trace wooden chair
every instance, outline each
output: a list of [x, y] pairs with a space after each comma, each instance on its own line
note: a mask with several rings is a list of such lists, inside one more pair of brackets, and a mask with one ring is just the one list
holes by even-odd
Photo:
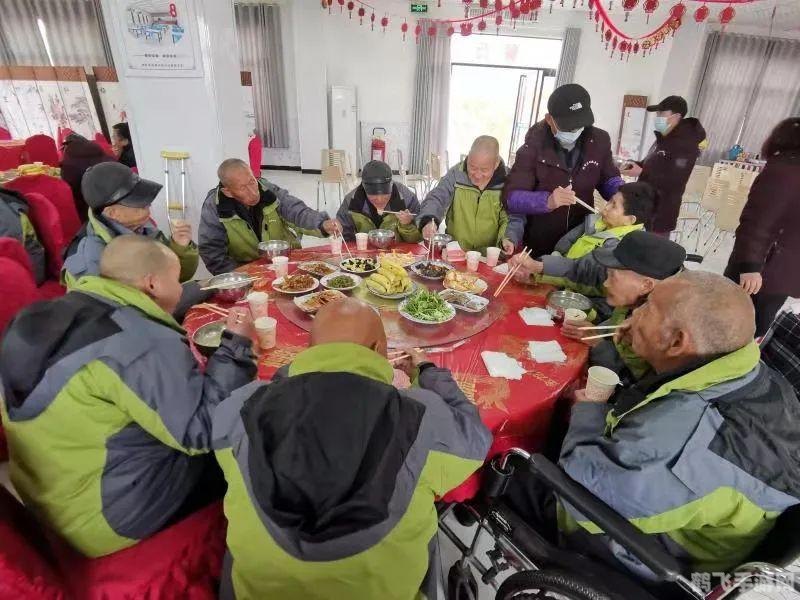
[[317, 192], [317, 199], [316, 210], [320, 211], [320, 190], [322, 193], [323, 201], [323, 205], [327, 211], [328, 206], [327, 202], [326, 185], [331, 184], [336, 184], [338, 191], [338, 199], [337, 208], [342, 203], [348, 181], [347, 177], [348, 159], [344, 150], [328, 149], [321, 150], [321, 176], [318, 181]]

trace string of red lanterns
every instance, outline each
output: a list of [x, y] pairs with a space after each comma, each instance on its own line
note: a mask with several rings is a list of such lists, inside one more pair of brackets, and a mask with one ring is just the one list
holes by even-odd
[[[620, 61], [625, 57], [629, 60], [631, 54], [645, 56], [657, 48], [682, 25], [688, 9], [685, 2], [703, 2], [693, 13], [694, 21], [699, 24], [705, 22], [711, 14], [708, 4], [727, 4], [719, 12], [718, 19], [723, 28], [731, 22], [736, 14], [733, 4], [745, 4], [764, 0], [678, 0], [670, 9], [667, 18], [657, 27], [645, 35], [631, 36], [624, 33], [610, 16], [614, 0], [608, 0], [608, 9], [604, 5], [604, 0], [588, 0], [589, 19], [595, 21], [595, 29], [599, 32], [606, 49], [611, 49], [611, 58], [618, 50]], [[498, 35], [501, 26], [505, 23], [503, 13], [508, 10], [514, 30], [518, 20], [526, 19], [537, 22], [544, 0], [478, 0], [477, 4], [481, 10], [480, 14], [470, 17], [469, 12], [475, 2], [471, 0], [462, 0], [465, 12], [464, 18], [432, 19], [425, 32], [431, 38], [443, 32], [446, 36], [454, 36], [457, 25], [461, 36], [469, 36], [476, 30], [483, 33], [488, 27], [486, 18], [493, 16]], [[336, 0], [342, 14], [347, 9], [351, 20], [356, 6], [359, 23], [363, 25], [365, 15], [370, 11], [370, 28], [374, 31], [376, 19], [376, 7], [363, 0]], [[651, 16], [659, 7], [659, 0], [621, 0], [626, 23], [630, 14], [641, 2], [648, 24]], [[390, 24], [390, 13], [385, 13], [379, 22], [384, 34]], [[398, 17], [403, 19], [400, 29], [404, 42], [409, 31], [409, 25], [406, 17]], [[423, 26], [418, 19], [413, 32], [417, 43], [423, 32]], [[321, 0], [322, 8], [331, 13], [334, 0]], [[549, 11], [551, 14], [555, 0], [550, 0]], [[573, 9], [577, 7], [577, 0], [572, 0]], [[565, 0], [558, 0], [563, 7]], [[585, 0], [580, 0], [582, 7]]]

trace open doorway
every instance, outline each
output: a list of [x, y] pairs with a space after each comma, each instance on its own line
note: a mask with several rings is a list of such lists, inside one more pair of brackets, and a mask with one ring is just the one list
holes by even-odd
[[453, 37], [451, 48], [451, 71], [448, 137], [449, 166], [457, 163], [462, 155], [466, 153], [475, 137], [485, 134], [494, 136], [499, 140], [502, 158], [509, 164], [513, 164], [515, 151], [523, 144], [525, 135], [530, 126], [544, 117], [548, 98], [553, 89], [563, 40], [514, 36], [473, 35], [468, 37]]

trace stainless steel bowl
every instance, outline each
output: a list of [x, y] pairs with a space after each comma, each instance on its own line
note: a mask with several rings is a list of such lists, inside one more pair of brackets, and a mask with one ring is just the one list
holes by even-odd
[[204, 356], [209, 357], [217, 350], [221, 342], [221, 337], [226, 325], [225, 321], [220, 320], [205, 325], [196, 330], [192, 337], [192, 341], [197, 348]]
[[393, 231], [385, 229], [376, 229], [368, 232], [368, 241], [374, 248], [381, 249], [388, 249], [393, 243], [395, 238], [395, 234]]
[[436, 233], [431, 239], [433, 243], [435, 248], [441, 252], [447, 245], [449, 243], [453, 241], [453, 236], [443, 233]]
[[565, 310], [571, 308], [579, 309], [588, 313], [593, 307], [591, 300], [585, 296], [576, 292], [564, 290], [562, 291], [554, 291], [549, 294], [547, 298], [547, 311], [557, 320], [563, 320]]
[[223, 286], [215, 290], [215, 299], [221, 302], [228, 303], [236, 302], [245, 298], [249, 292], [253, 285], [252, 277], [248, 274], [235, 272], [231, 272], [215, 276], [208, 280], [207, 286]]
[[289, 242], [282, 240], [269, 240], [269, 241], [258, 243], [258, 251], [260, 256], [268, 258], [271, 262], [275, 256], [289, 256], [290, 248]]

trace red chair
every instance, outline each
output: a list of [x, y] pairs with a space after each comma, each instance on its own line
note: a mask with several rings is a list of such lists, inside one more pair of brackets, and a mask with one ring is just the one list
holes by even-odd
[[93, 559], [81, 556], [53, 534], [47, 535], [49, 545], [43, 539], [43, 528], [34, 521], [26, 509], [0, 485], [0, 600], [79, 598], [83, 600], [138, 599], [150, 598], [162, 600], [211, 600], [216, 598], [224, 551], [226, 526], [220, 502], [209, 506], [132, 547], [104, 557]]
[[67, 243], [71, 240], [80, 228], [81, 224], [75, 204], [71, 189], [67, 183], [61, 179], [47, 175], [29, 175], [19, 177], [6, 183], [4, 187], [24, 194], [37, 193], [47, 198], [54, 206], [59, 214], [63, 231], [63, 236]]
[[65, 239], [59, 213], [53, 204], [43, 195], [36, 193], [29, 193], [24, 195], [29, 205], [29, 217], [40, 241], [46, 252], [49, 277], [58, 281], [63, 264], [62, 252], [70, 240]]
[[102, 133], [99, 132], [95, 134], [94, 141], [102, 148], [104, 152], [110, 156], [114, 157], [116, 160], [116, 156], [110, 143]]
[[53, 167], [58, 167], [60, 163], [58, 148], [55, 141], [52, 137], [42, 134], [37, 134], [26, 139], [25, 144], [25, 149], [27, 153], [29, 162], [41, 162]]
[[259, 137], [255, 135], [250, 141], [248, 145], [248, 150], [250, 167], [254, 175], [257, 179], [261, 177], [261, 166], [263, 149], [261, 141]]
[[13, 260], [21, 265], [29, 274], [32, 279], [34, 278], [33, 270], [30, 259], [23, 245], [16, 239], [8, 237], [0, 237], [0, 258], [4, 258]]
[[8, 141], [12, 139], [12, 137], [8, 129], [6, 129], [2, 127], [0, 127], [0, 141]]
[[15, 147], [6, 147], [0, 146], [0, 171], [3, 171], [13, 169], [24, 163], [24, 146]]

